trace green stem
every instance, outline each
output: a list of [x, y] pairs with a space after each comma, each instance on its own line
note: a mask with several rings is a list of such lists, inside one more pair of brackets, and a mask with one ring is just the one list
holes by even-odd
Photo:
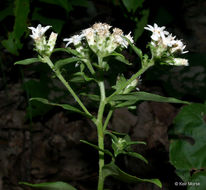
[[50, 57], [44, 57], [44, 59], [50, 67], [55, 73], [56, 75], [64, 85], [74, 98], [76, 101], [87, 115], [89, 115], [87, 116], [92, 118], [90, 119], [94, 122], [95, 122], [95, 118], [92, 116], [84, 105], [76, 94], [73, 90], [69, 84], [64, 78], [60, 72], [59, 70], [56, 70], [55, 71], [54, 66], [52, 62], [49, 58]]
[[[105, 88], [103, 79], [101, 79], [98, 83], [100, 90], [100, 96], [101, 96], [99, 108], [97, 117], [97, 121], [96, 126], [97, 124], [98, 140], [98, 145], [100, 149], [104, 150], [104, 139], [103, 122], [103, 118], [104, 110], [106, 103], [106, 101]], [[99, 173], [98, 186], [98, 190], [103, 190], [104, 185], [104, 181], [103, 174], [102, 170], [104, 166], [104, 152], [100, 151], [99, 152]], [[98, 57], [99, 64], [101, 65], [102, 61], [102, 58]]]
[[113, 113], [113, 110], [110, 110], [108, 114], [104, 123], [103, 130], [104, 131], [105, 131], [108, 125], [110, 119]]

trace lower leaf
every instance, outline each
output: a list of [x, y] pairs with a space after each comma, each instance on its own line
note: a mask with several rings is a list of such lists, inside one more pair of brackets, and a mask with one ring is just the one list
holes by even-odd
[[36, 184], [32, 184], [27, 182], [20, 182], [19, 184], [25, 185], [36, 188], [39, 188], [47, 190], [78, 190], [69, 184], [64, 182], [48, 182]]
[[103, 167], [103, 177], [104, 179], [109, 176], [113, 176], [113, 177], [118, 179], [127, 183], [131, 183], [146, 182], [152, 183], [156, 185], [161, 188], [162, 186], [162, 185], [159, 179], [142, 179], [135, 176], [130, 175], [123, 171], [116, 165], [114, 164], [116, 163], [112, 162], [108, 164]]

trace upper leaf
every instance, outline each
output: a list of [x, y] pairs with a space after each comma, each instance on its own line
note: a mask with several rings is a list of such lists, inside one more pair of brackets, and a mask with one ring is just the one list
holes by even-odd
[[[137, 102], [138, 101], [147, 101], [164, 102], [175, 103], [190, 104], [189, 102], [176, 99], [177, 98], [169, 97], [165, 97], [158, 95], [146, 92], [142, 92], [142, 91], [140, 92], [135, 92], [127, 94], [122, 94], [116, 95], [111, 98], [111, 101], [121, 101], [120, 103], [115, 106], [118, 107], [125, 107], [133, 104]], [[121, 105], [122, 104], [124, 105]]]
[[59, 60], [55, 63], [55, 69], [59, 69], [64, 66], [71, 63], [81, 61], [81, 59], [76, 57], [72, 57], [68, 58]]
[[61, 104], [49, 102], [48, 100], [43, 98], [38, 98], [38, 97], [36, 98], [31, 98], [30, 101], [34, 100], [42, 102], [42, 103], [54, 106], [58, 106], [63, 108], [64, 109], [75, 112], [79, 113], [83, 115], [85, 115], [89, 117], [91, 117], [77, 108], [67, 104]]
[[27, 59], [15, 62], [14, 65], [18, 64], [21, 65], [27, 65], [38, 62], [40, 62], [42, 61], [38, 58], [30, 58], [28, 59]]

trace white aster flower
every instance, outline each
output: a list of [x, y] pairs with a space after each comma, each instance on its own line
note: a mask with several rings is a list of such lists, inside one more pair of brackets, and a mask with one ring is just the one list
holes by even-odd
[[108, 30], [112, 27], [111, 26], [105, 23], [95, 23], [92, 27], [97, 34], [101, 37], [105, 38], [110, 36], [110, 31]]
[[172, 34], [170, 34], [163, 39], [162, 40], [162, 44], [166, 47], [172, 47], [176, 42], [175, 37], [176, 39], [176, 36], [172, 36]]
[[51, 26], [42, 27], [40, 23], [36, 28], [32, 27], [27, 27], [32, 31], [32, 35], [29, 36], [34, 39], [35, 43], [35, 50], [42, 56], [50, 56], [53, 50], [56, 43], [57, 36], [58, 34], [53, 32], [51, 33], [48, 41], [46, 40], [45, 33]]
[[186, 47], [182, 42], [181, 40], [175, 40], [176, 36], [171, 36], [173, 35], [166, 31], [165, 32], [165, 27], [158, 27], [158, 26], [155, 22], [154, 27], [150, 25], [147, 25], [147, 27], [143, 27], [147, 30], [151, 31], [152, 33], [151, 39], [152, 39], [151, 45], [160, 49], [156, 51], [161, 53], [160, 54], [165, 51], [169, 50], [172, 54], [178, 52], [179, 52], [182, 54], [186, 53], [189, 51], [184, 51], [185, 47]]
[[82, 35], [86, 37], [87, 43], [88, 41], [89, 46], [93, 46], [95, 43], [95, 30], [92, 28], [88, 28], [82, 31]]
[[154, 26], [148, 25], [146, 25], [148, 26], [143, 28], [150, 31], [153, 33], [151, 37], [153, 39], [151, 40], [158, 41], [159, 41], [160, 38], [164, 38], [166, 37], [164, 36], [169, 34], [169, 32], [164, 30], [165, 28], [165, 26], [161, 27], [158, 27], [158, 26], [155, 22]]
[[67, 41], [66, 47], [72, 43], [75, 45], [77, 45], [81, 43], [82, 39], [84, 36], [83, 34], [79, 35], [75, 35], [69, 38], [66, 38], [62, 41]]
[[38, 39], [42, 38], [42, 37], [44, 34], [51, 26], [42, 27], [41, 24], [37, 24], [39, 25], [35, 28], [33, 27], [27, 27], [32, 31], [32, 35], [29, 36], [35, 40], [39, 40]]
[[171, 53], [175, 53], [178, 52], [182, 54], [188, 53], [188, 51], [184, 51], [185, 47], [186, 47], [186, 44], [185, 46], [181, 40], [175, 40], [172, 45], [171, 52]]
[[[74, 44], [75, 48], [78, 52], [86, 52], [82, 49], [87, 48], [88, 48], [88, 45], [92, 51], [97, 54], [103, 57], [104, 57], [112, 53], [115, 49], [119, 47], [126, 48], [128, 47], [128, 42], [124, 37], [128, 38], [132, 43], [134, 42], [130, 32], [129, 34], [124, 36], [123, 32], [122, 30], [118, 28], [114, 28], [112, 34], [110, 31], [111, 26], [105, 23], [95, 23], [92, 27], [82, 30], [82, 31], [79, 35], [75, 35], [69, 38], [64, 39], [64, 41], [67, 41], [66, 47], [72, 43]], [[86, 40], [87, 44], [81, 41]]]

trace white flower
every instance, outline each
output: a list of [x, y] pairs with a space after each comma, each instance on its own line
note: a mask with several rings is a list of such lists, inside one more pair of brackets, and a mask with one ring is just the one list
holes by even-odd
[[68, 44], [67, 42], [66, 47], [70, 44], [73, 43], [75, 45], [76, 45], [80, 44], [82, 39], [84, 36], [83, 34], [79, 35], [75, 35], [69, 38], [66, 38], [62, 41], [68, 41]]
[[161, 27], [158, 27], [158, 26], [155, 22], [154, 27], [150, 25], [146, 25], [148, 26], [143, 28], [150, 31], [153, 33], [151, 37], [153, 39], [151, 40], [158, 41], [159, 41], [160, 38], [163, 38], [164, 39], [166, 34], [167, 35], [170, 33], [164, 30], [165, 28], [165, 26]]
[[92, 27], [97, 34], [101, 37], [105, 38], [109, 36], [110, 35], [110, 31], [108, 30], [112, 27], [111, 26], [105, 23], [95, 23]]
[[173, 55], [171, 54], [179, 53], [183, 54], [188, 52], [189, 51], [184, 51], [185, 47], [186, 47], [181, 40], [175, 40], [176, 36], [174, 36], [165, 30], [165, 27], [158, 27], [157, 23], [156, 25], [155, 23], [154, 26], [148, 25], [147, 27], [143, 27], [147, 30], [151, 31], [152, 33], [151, 40], [152, 38], [151, 45], [155, 47], [154, 51], [153, 49], [153, 54], [157, 56], [157, 57], [161, 57], [164, 53], [165, 52], [167, 52], [168, 55]]
[[93, 46], [95, 43], [95, 38], [94, 40], [95, 34], [95, 30], [92, 28], [88, 28], [82, 31], [82, 35], [86, 37], [87, 43], [88, 41], [89, 46]]
[[35, 28], [33, 27], [27, 27], [32, 31], [32, 35], [29, 36], [35, 40], [39, 40], [38, 39], [42, 38], [42, 37], [44, 34], [51, 26], [42, 27], [41, 24], [37, 24], [39, 25]]
[[168, 47], [172, 47], [176, 42], [175, 37], [176, 39], [176, 36], [172, 36], [172, 34], [169, 34], [168, 36], [163, 39], [162, 40], [162, 44], [163, 42], [164, 46]]
[[[64, 39], [64, 41], [67, 41], [66, 48], [69, 44], [73, 43], [77, 51], [82, 53], [87, 51], [83, 51], [84, 48], [88, 48], [88, 46], [89, 46], [91, 50], [95, 53], [104, 57], [108, 55], [114, 51], [117, 47], [127, 48], [129, 44], [128, 45], [128, 41], [123, 37], [125, 37], [133, 43], [134, 42], [132, 36], [131, 38], [131, 33], [125, 36], [124, 35], [122, 30], [118, 28], [114, 28], [112, 34], [110, 31], [111, 26], [105, 23], [95, 23], [92, 27], [82, 30], [82, 31], [79, 35], [75, 35], [69, 38]], [[87, 42], [87, 44], [83, 43], [82, 41], [84, 38]]]
[[36, 28], [32, 27], [27, 27], [32, 31], [32, 35], [29, 36], [34, 39], [35, 43], [35, 50], [42, 56], [50, 56], [53, 50], [56, 43], [57, 36], [58, 34], [53, 32], [51, 33], [48, 41], [46, 40], [45, 33], [51, 26], [42, 27], [40, 23]]
[[171, 53], [180, 52], [182, 54], [188, 53], [188, 51], [184, 51], [184, 50], [186, 46], [186, 44], [185, 46], [181, 40], [177, 40], [173, 42], [171, 50]]

